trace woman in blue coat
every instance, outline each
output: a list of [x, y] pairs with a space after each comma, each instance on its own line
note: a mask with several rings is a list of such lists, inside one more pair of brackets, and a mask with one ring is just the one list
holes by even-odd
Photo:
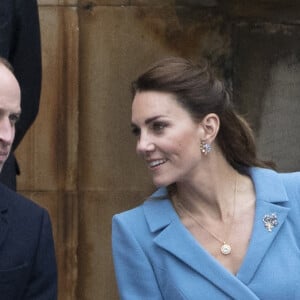
[[272, 169], [272, 164], [258, 159], [252, 132], [246, 121], [235, 111], [228, 92], [221, 81], [215, 78], [205, 62], [197, 65], [187, 60], [179, 58], [169, 58], [158, 62], [138, 78], [133, 84], [132, 129], [137, 138], [137, 153], [144, 159], [158, 190], [141, 205], [128, 211], [115, 215], [113, 219], [112, 235], [113, 257], [120, 298], [125, 300], [184, 299], [194, 300], [205, 299], [286, 299], [300, 299], [300, 173], [279, 174]]

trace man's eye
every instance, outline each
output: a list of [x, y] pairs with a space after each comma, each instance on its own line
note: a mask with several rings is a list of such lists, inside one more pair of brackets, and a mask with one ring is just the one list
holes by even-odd
[[13, 114], [9, 116], [10, 122], [13, 124], [17, 123], [20, 118], [21, 117], [17, 114]]

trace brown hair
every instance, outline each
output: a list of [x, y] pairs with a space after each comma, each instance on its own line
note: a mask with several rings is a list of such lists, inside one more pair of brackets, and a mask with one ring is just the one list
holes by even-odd
[[133, 97], [137, 92], [146, 91], [160, 91], [174, 94], [176, 99], [191, 115], [197, 121], [201, 121], [206, 114], [210, 113], [214, 113], [218, 115], [220, 119], [220, 128], [216, 140], [228, 162], [236, 169], [240, 169], [241, 166], [274, 167], [272, 162], [263, 161], [257, 158], [257, 154], [254, 136], [253, 132], [246, 120], [240, 115], [236, 111], [231, 100], [231, 95], [223, 82], [215, 77], [207, 61], [202, 60], [198, 65], [189, 60], [177, 57], [171, 57], [159, 61], [152, 66], [132, 83], [132, 89]]

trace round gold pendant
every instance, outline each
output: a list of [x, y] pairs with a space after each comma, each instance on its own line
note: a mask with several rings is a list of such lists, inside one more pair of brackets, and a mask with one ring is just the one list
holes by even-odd
[[231, 253], [231, 246], [228, 244], [224, 243], [221, 247], [221, 249], [220, 249], [222, 254], [225, 255], [227, 255]]

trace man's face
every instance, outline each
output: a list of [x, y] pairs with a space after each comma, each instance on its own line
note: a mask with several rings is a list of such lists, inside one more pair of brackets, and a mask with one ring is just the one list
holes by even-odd
[[0, 62], [0, 172], [8, 156], [14, 139], [15, 133], [15, 124], [19, 118], [21, 111], [20, 103], [21, 99], [21, 94], [19, 85], [16, 79], [10, 70]]

